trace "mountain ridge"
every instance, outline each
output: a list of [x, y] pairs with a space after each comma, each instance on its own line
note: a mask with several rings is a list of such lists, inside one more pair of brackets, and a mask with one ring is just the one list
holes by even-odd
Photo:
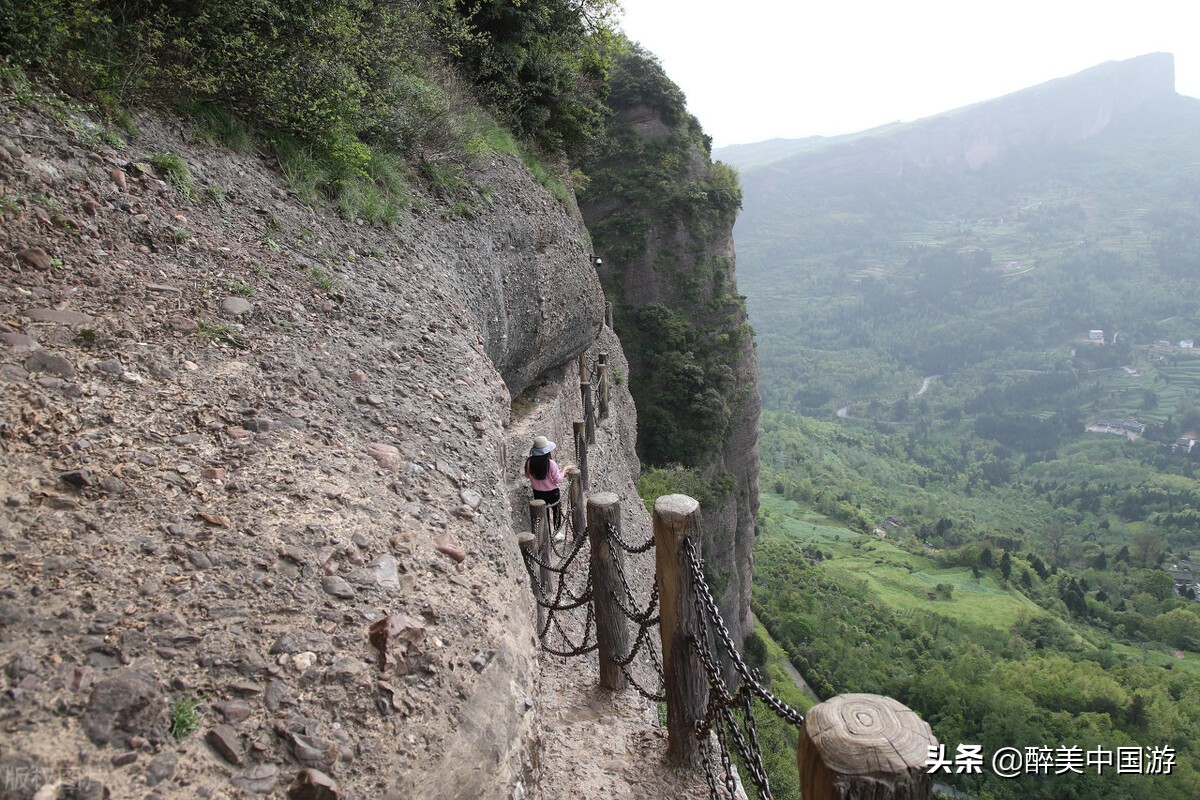
[[[1152, 53], [1130, 59], [1105, 62], [1070, 76], [1058, 78], [1014, 92], [909, 122], [890, 123], [859, 132], [830, 137], [808, 137], [800, 139], [773, 139], [765, 142], [717, 148], [713, 155], [745, 170], [787, 166], [803, 159], [856, 148], [874, 151], [868, 164], [878, 174], [897, 175], [910, 165], [921, 169], [937, 166], [972, 170], [993, 162], [1014, 147], [1033, 142], [1054, 143], [1078, 141], [1103, 131], [1115, 117], [1139, 108], [1154, 98], [1176, 96], [1173, 54]], [[861, 167], [865, 163], [848, 154], [846, 168]]]

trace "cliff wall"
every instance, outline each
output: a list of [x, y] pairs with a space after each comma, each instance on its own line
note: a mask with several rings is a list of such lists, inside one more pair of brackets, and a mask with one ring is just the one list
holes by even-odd
[[[570, 444], [568, 418], [578, 418], [575, 356], [603, 348], [622, 366], [619, 341], [601, 325], [603, 301], [583, 224], [511, 157], [498, 154], [468, 167], [466, 179], [488, 192], [470, 218], [419, 190], [413, 214], [392, 231], [300, 203], [274, 168], [255, 156], [201, 144], [179, 120], [141, 116], [137, 135], [119, 149], [102, 143], [100, 122], [74, 112], [49, 115], [26, 108], [0, 126], [0, 449], [0, 659], [7, 702], [0, 797], [222, 797], [283, 794], [289, 786], [332, 778], [343, 798], [521, 796], [536, 770], [531, 738], [539, 714], [530, 595], [513, 536], [524, 515], [520, 460], [534, 431]], [[605, 485], [629, 494], [637, 474], [632, 403], [618, 386], [616, 413], [591, 463]], [[525, 391], [557, 400], [513, 425], [512, 398]], [[176, 155], [191, 171], [187, 183], [151, 164]], [[630, 524], [645, 525], [644, 511], [630, 501]]]
[[609, 296], [614, 300], [617, 331], [627, 344], [631, 387], [640, 412], [638, 449], [643, 461], [659, 469], [653, 477], [668, 488], [698, 497], [705, 523], [704, 555], [723, 615], [739, 643], [749, 627], [753, 539], [758, 505], [758, 366], [745, 309], [737, 290], [732, 225], [741, 200], [736, 175], [724, 165], [712, 163], [707, 140], [694, 117], [687, 113], [682, 94], [651, 56], [636, 50], [616, 60], [612, 78], [611, 117], [604, 139], [584, 165], [593, 182], [581, 196], [581, 208], [603, 263], [598, 272]]

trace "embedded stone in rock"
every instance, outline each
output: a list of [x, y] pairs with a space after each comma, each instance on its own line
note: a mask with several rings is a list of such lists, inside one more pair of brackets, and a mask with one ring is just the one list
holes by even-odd
[[65, 325], [76, 325], [94, 322], [94, 318], [86, 313], [67, 310], [49, 309], [28, 309], [22, 313], [30, 319], [36, 322], [47, 322]]
[[249, 313], [253, 310], [253, 304], [249, 301], [242, 297], [232, 296], [224, 299], [221, 303], [221, 310], [224, 315], [230, 317], [238, 317], [243, 316]]
[[312, 768], [301, 771], [288, 791], [288, 800], [339, 800], [339, 787], [327, 774]]
[[482, 494], [473, 489], [463, 489], [460, 493], [460, 498], [464, 504], [474, 511], [479, 509], [483, 501]]
[[37, 372], [53, 374], [63, 378], [69, 379], [75, 376], [76, 370], [69, 360], [62, 356], [46, 350], [39, 349], [34, 351], [25, 362], [25, 368], [30, 372]]
[[322, 634], [311, 632], [286, 631], [278, 637], [268, 652], [273, 655], [284, 654], [293, 654], [305, 651], [312, 651], [318, 653], [328, 653], [334, 651], [327, 638]]
[[366, 448], [368, 453], [377, 463], [382, 468], [390, 470], [397, 470], [401, 464], [400, 451], [394, 446], [381, 443], [369, 443]]
[[174, 774], [178, 759], [176, 754], [169, 752], [165, 752], [152, 759], [146, 768], [146, 781], [148, 786], [152, 787], [169, 778]]
[[343, 599], [350, 599], [354, 597], [354, 591], [346, 581], [340, 577], [332, 575], [328, 575], [323, 577], [321, 582], [323, 590], [328, 594]]
[[111, 495], [119, 495], [124, 493], [127, 488], [124, 482], [114, 476], [107, 476], [100, 481], [101, 487]]
[[52, 263], [50, 258], [46, 252], [41, 247], [33, 247], [18, 252], [16, 256], [18, 261], [24, 266], [30, 267], [42, 271], [49, 271], [52, 267]]
[[[223, 717], [227, 724], [235, 724], [248, 719], [252, 712], [251, 707], [245, 701], [239, 700], [231, 700], [218, 703], [214, 705], [214, 709]], [[255, 685], [252, 690], [256, 693], [261, 689]], [[232, 691], [239, 691], [236, 687]]]
[[29, 352], [39, 349], [40, 345], [31, 337], [25, 334], [15, 333], [0, 333], [0, 341], [9, 346], [13, 352]]
[[82, 469], [63, 473], [59, 476], [63, 482], [76, 487], [83, 488], [95, 484], [94, 475], [90, 469]]
[[94, 744], [103, 745], [109, 742], [115, 729], [130, 731], [149, 721], [158, 708], [154, 702], [159, 696], [157, 685], [152, 677], [140, 671], [128, 670], [96, 684], [92, 691], [87, 708], [84, 712], [81, 721], [84, 731]]
[[307, 736], [295, 733], [292, 737], [293, 753], [297, 760], [306, 767], [327, 771], [333, 767], [337, 760], [339, 753], [338, 746], [332, 741], [313, 736]]
[[375, 584], [384, 589], [398, 590], [400, 586], [400, 581], [397, 561], [393, 556], [385, 554], [375, 558], [366, 565], [366, 570]]
[[440, 552], [450, 557], [457, 562], [461, 562], [465, 560], [466, 556], [466, 552], [462, 546], [457, 542], [451, 534], [447, 533], [442, 533], [437, 536], [434, 541], [435, 548]]
[[282, 681], [273, 678], [269, 680], [264, 695], [264, 703], [269, 711], [273, 713], [277, 711], [286, 702], [291, 702], [285, 687]]
[[272, 420], [264, 418], [252, 418], [244, 421], [243, 426], [246, 430], [256, 432], [268, 432], [271, 428]]
[[269, 794], [274, 790], [278, 780], [278, 767], [273, 764], [259, 764], [248, 768], [231, 779], [234, 786], [258, 794]]
[[419, 653], [424, 640], [426, 628], [414, 619], [405, 613], [384, 616], [371, 625], [369, 631], [369, 641], [380, 653], [379, 667], [384, 670], [390, 666], [403, 667], [405, 658], [410, 655]]
[[242, 752], [236, 731], [229, 725], [221, 724], [210, 730], [206, 736], [206, 740], [210, 746], [229, 763], [239, 767], [242, 763]]
[[120, 359], [114, 358], [97, 362], [92, 366], [95, 370], [106, 374], [119, 376], [126, 370]]

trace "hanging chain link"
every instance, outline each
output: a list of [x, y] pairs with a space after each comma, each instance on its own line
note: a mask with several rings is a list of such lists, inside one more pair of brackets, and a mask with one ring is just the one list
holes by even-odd
[[753, 693], [757, 696], [780, 718], [797, 727], [803, 724], [804, 716], [777, 697], [763, 686], [760, 673], [747, 667], [732, 640], [727, 628], [722, 619], [710, 589], [703, 577], [702, 562], [692, 541], [688, 538], [684, 543], [684, 551], [688, 559], [693, 581], [701, 601], [701, 606], [709, 623], [716, 631], [726, 652], [736, 671]]
[[625, 551], [631, 554], [640, 554], [648, 551], [655, 546], [655, 539], [653, 533], [644, 544], [635, 546], [630, 544], [624, 540], [616, 526], [610, 523], [607, 525], [608, 531], [608, 536], [620, 546]]

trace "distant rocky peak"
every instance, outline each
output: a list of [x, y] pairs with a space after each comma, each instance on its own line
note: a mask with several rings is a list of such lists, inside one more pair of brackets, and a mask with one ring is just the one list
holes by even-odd
[[757, 149], [770, 148], [775, 157], [760, 158], [759, 164], [788, 159], [810, 178], [843, 179], [852, 175], [898, 177], [916, 171], [939, 169], [953, 172], [972, 171], [997, 161], [1019, 147], [1071, 144], [1102, 134], [1116, 118], [1145, 109], [1148, 104], [1176, 97], [1174, 57], [1169, 53], [1153, 53], [1125, 60], [1107, 62], [1067, 77], [1056, 79], [1006, 95], [915, 121], [830, 139], [823, 144], [801, 139], [793, 143], [793, 155], [787, 156], [787, 146], [776, 141], [716, 154], [737, 164], [754, 165]]
[[902, 172], [907, 168], [941, 167], [974, 170], [1001, 158], [1012, 149], [1032, 145], [1068, 144], [1096, 136], [1106, 130], [1115, 117], [1141, 109], [1151, 99], [1175, 95], [1174, 59], [1170, 53], [1155, 53], [1127, 60], [1108, 62], [1076, 74], [889, 130], [878, 138], [889, 156], [882, 161], [888, 171]]

